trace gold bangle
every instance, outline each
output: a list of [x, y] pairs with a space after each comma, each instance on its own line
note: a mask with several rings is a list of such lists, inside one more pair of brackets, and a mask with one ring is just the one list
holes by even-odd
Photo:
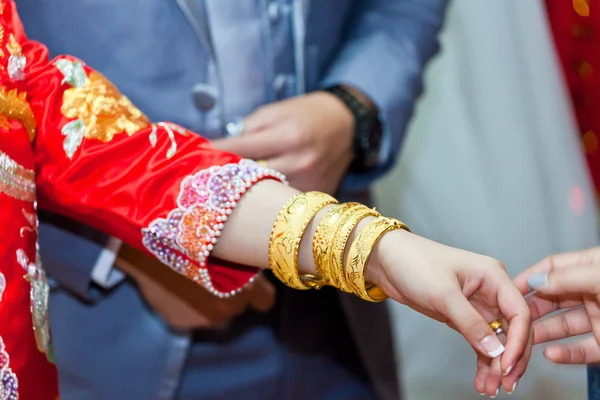
[[315, 277], [308, 275], [304, 281], [298, 270], [298, 254], [302, 237], [310, 222], [319, 211], [327, 205], [337, 203], [336, 199], [324, 193], [318, 192], [299, 193], [291, 198], [278, 215], [272, 230], [269, 248], [269, 262], [274, 275], [286, 285], [296, 289], [303, 290], [312, 289], [314, 285], [305, 283]]
[[339, 288], [339, 283], [337, 283], [336, 274], [332, 273], [332, 261], [333, 259], [332, 248], [334, 240], [340, 227], [340, 221], [344, 216], [347, 211], [359, 205], [359, 203], [343, 203], [332, 208], [323, 218], [319, 223], [316, 229], [312, 245], [313, 256], [314, 258], [318, 282], [317, 289], [326, 285], [330, 285]]
[[365, 282], [368, 263], [372, 252], [377, 243], [384, 234], [390, 231], [398, 229], [402, 229], [410, 231], [406, 225], [399, 221], [391, 218], [379, 217], [376, 221], [371, 222], [362, 229], [350, 247], [346, 264], [345, 274], [347, 282], [352, 292], [364, 300], [374, 302], [383, 301], [388, 297], [378, 286]]
[[365, 217], [379, 217], [380, 215], [377, 211], [361, 204], [359, 204], [346, 212], [342, 217], [339, 223], [340, 228], [334, 238], [332, 246], [331, 257], [331, 267], [330, 272], [332, 276], [331, 280], [336, 283], [338, 288], [346, 292], [353, 293], [348, 285], [345, 274], [344, 259], [349, 238], [356, 227]]

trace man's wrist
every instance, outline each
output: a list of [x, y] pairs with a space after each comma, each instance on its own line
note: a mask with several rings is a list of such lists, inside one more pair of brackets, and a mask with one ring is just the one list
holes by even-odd
[[383, 132], [378, 112], [372, 101], [365, 95], [357, 89], [344, 85], [339, 85], [324, 89], [339, 99], [352, 114], [354, 121], [353, 144], [353, 160], [350, 166], [350, 171], [355, 172], [366, 172], [370, 171], [378, 166], [380, 162], [380, 155], [383, 137]]
[[351, 86], [347, 85], [340, 85], [341, 88], [345, 90], [351, 94], [363, 105], [368, 109], [376, 113], [378, 112], [376, 107], [369, 97], [359, 90]]

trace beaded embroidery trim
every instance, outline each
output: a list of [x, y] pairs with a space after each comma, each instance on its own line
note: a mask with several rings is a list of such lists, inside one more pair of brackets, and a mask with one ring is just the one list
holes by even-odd
[[18, 389], [18, 381], [16, 376], [10, 367], [10, 358], [6, 350], [2, 337], [0, 337], [0, 400], [19, 400]]
[[4, 152], [0, 151], [0, 193], [3, 193], [18, 200], [30, 202], [35, 201], [35, 171], [27, 169], [20, 165]]
[[[30, 309], [32, 316], [32, 322], [34, 334], [38, 350], [48, 356], [51, 363], [51, 339], [48, 310], [49, 300], [49, 287], [47, 277], [41, 263], [41, 258], [39, 252], [39, 244], [36, 240], [36, 254], [34, 260], [30, 260], [26, 253], [23, 249], [17, 249], [16, 254], [18, 263], [26, 273], [24, 277], [30, 284]], [[34, 203], [34, 208], [36, 212], [32, 213], [22, 210], [23, 215], [30, 225], [20, 228], [20, 234], [23, 238], [27, 232], [37, 234], [39, 223], [37, 215], [37, 203]]]
[[287, 184], [284, 176], [276, 171], [268, 168], [262, 167], [254, 161], [243, 160], [239, 162], [220, 166], [214, 166], [187, 177], [182, 181], [176, 208], [171, 211], [166, 218], [157, 218], [146, 228], [142, 229], [143, 241], [144, 246], [161, 261], [176, 271], [199, 283], [214, 295], [222, 298], [234, 296], [240, 289], [229, 292], [220, 292], [213, 285], [207, 266], [208, 258], [227, 220], [243, 194], [258, 181], [265, 179], [274, 179]]

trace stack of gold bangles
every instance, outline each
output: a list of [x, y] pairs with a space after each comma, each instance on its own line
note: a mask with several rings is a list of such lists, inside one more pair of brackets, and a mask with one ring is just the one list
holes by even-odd
[[[379, 239], [387, 232], [397, 229], [409, 230], [407, 226], [398, 220], [383, 217], [376, 211], [358, 203], [346, 203], [340, 204], [331, 196], [318, 192], [309, 192], [296, 195], [284, 206], [277, 218], [272, 231], [269, 248], [269, 262], [274, 275], [286, 285], [299, 290], [319, 289], [324, 286], [331, 286], [356, 295], [364, 300], [375, 302], [384, 300], [388, 297], [379, 287], [365, 280], [368, 262], [371, 254]], [[316, 275], [300, 274], [298, 267], [299, 249], [304, 233], [314, 217], [325, 207], [334, 204], [318, 224], [312, 244], [312, 249], [316, 267]], [[351, 244], [346, 257], [347, 246], [352, 233], [360, 222], [367, 217], [375, 218], [360, 230]]]

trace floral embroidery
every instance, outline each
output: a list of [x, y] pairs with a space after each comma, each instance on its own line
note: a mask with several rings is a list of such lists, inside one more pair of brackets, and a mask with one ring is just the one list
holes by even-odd
[[73, 158], [74, 154], [81, 144], [83, 140], [85, 132], [85, 125], [82, 120], [78, 119], [77, 120], [71, 121], [64, 125], [61, 131], [62, 135], [66, 137], [63, 143], [63, 148], [69, 159]]
[[26, 169], [15, 161], [5, 153], [0, 150], [0, 193], [3, 193], [18, 200], [33, 202], [35, 199], [35, 174], [33, 170]]
[[6, 351], [5, 345], [1, 336], [0, 339], [0, 400], [19, 400], [18, 389], [18, 381], [16, 376], [10, 367], [10, 359], [9, 355]]
[[14, 80], [24, 80], [24, 71], [26, 63], [26, 58], [22, 54], [22, 49], [20, 45], [16, 40], [12, 32], [9, 37], [9, 42], [6, 46], [7, 51], [11, 54], [8, 61], [8, 69], [9, 77]]
[[81, 62], [61, 59], [54, 63], [64, 76], [63, 82], [73, 87], [64, 91], [61, 111], [63, 115], [74, 120], [64, 126], [62, 132], [65, 137], [64, 149], [70, 159], [82, 143], [83, 138], [94, 139], [104, 142], [110, 142], [116, 135], [124, 132], [131, 135], [151, 124], [144, 114], [131, 103], [126, 97], [122, 95], [114, 85], [102, 75], [97, 72], [91, 72], [88, 76]]
[[[51, 338], [48, 314], [49, 286], [47, 281], [47, 277], [42, 267], [39, 252], [39, 245], [36, 241], [36, 256], [34, 262], [30, 261], [24, 250], [18, 249], [16, 253], [17, 260], [26, 273], [25, 278], [30, 284], [30, 306], [35, 339], [39, 351], [46, 354], [50, 362], [52, 362], [51, 342]], [[36, 234], [39, 223], [36, 213], [29, 213], [22, 209], [23, 214], [31, 225], [22, 228], [20, 233], [22, 238], [28, 230]]]
[[[15, 89], [8, 90], [4, 87], [0, 87], [0, 115], [4, 116], [5, 119], [13, 119], [21, 122], [26, 130], [31, 141], [35, 138], [36, 130], [36, 123], [34, 114], [26, 98], [26, 93], [20, 93]], [[8, 124], [8, 128], [10, 128], [10, 124]]]
[[170, 212], [167, 217], [154, 220], [147, 228], [142, 229], [143, 245], [160, 260], [176, 271], [199, 283], [216, 296], [221, 297], [229, 297], [240, 291], [220, 292], [214, 287], [207, 267], [207, 260], [227, 220], [243, 194], [255, 183], [264, 179], [275, 179], [285, 183], [285, 176], [275, 171], [261, 166], [254, 161], [243, 160], [238, 163], [212, 167], [198, 172], [185, 178], [182, 182], [177, 201], [177, 207]]

